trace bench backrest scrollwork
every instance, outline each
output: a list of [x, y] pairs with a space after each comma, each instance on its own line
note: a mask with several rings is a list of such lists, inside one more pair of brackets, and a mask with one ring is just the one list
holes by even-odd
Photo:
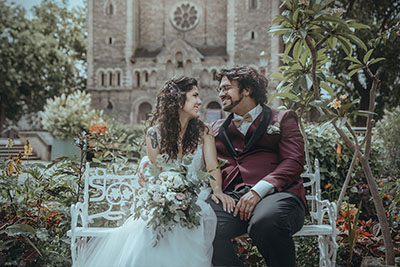
[[[107, 169], [98, 167], [94, 168], [90, 168], [89, 162], [86, 166], [85, 178], [84, 199], [84, 205], [86, 210], [86, 214], [88, 214], [87, 223], [93, 223], [94, 219], [101, 218], [111, 221], [115, 221], [125, 219], [129, 214], [131, 205], [133, 201], [134, 194], [137, 183], [136, 175], [131, 174], [123, 175], [110, 173]], [[88, 225], [83, 226], [87, 227]]]

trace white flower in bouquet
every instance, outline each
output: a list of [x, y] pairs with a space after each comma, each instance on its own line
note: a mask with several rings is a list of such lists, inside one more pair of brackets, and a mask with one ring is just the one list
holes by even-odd
[[188, 167], [193, 159], [192, 155], [185, 155], [181, 162], [169, 163], [164, 155], [157, 156], [157, 164], [158, 168], [154, 165], [150, 165], [145, 171], [148, 180], [144, 186], [136, 190], [133, 208], [133, 214], [135, 219], [141, 218], [147, 222], [147, 226], [153, 230], [153, 245], [156, 246], [165, 233], [172, 230], [175, 226], [179, 225], [182, 227], [191, 228], [199, 226], [200, 222], [200, 213], [201, 209], [196, 203], [201, 186], [208, 182], [211, 175], [207, 172], [200, 171], [195, 175], [188, 173]]

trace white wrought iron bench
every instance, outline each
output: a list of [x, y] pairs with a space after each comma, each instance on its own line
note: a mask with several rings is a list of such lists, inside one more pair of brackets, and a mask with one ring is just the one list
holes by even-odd
[[71, 239], [71, 253], [73, 266], [75, 266], [76, 261], [81, 250], [87, 243], [89, 237], [95, 237], [104, 236], [114, 228], [121, 225], [130, 213], [130, 209], [137, 184], [136, 176], [131, 174], [126, 175], [114, 174], [110, 174], [108, 170], [104, 168], [91, 168], [87, 162], [84, 177], [84, 196], [83, 203], [79, 202], [71, 206], [71, 229], [66, 233]]
[[307, 189], [306, 198], [309, 204], [311, 224], [304, 225], [302, 229], [293, 236], [318, 236], [318, 244], [320, 253], [319, 264], [320, 267], [332, 267], [336, 266], [336, 257], [338, 245], [336, 241], [337, 233], [338, 231], [336, 227], [337, 211], [336, 203], [333, 203], [327, 200], [322, 200], [321, 197], [320, 170], [318, 161], [316, 158], [314, 166], [314, 174], [306, 170], [302, 175], [304, 186]]
[[[71, 230], [67, 232], [71, 239], [71, 251], [73, 266], [76, 261], [81, 249], [86, 245], [89, 237], [94, 237], [103, 236], [119, 225], [129, 216], [130, 208], [133, 198], [134, 190], [137, 185], [137, 180], [135, 175], [117, 175], [107, 173], [106, 169], [100, 168], [91, 169], [88, 163], [86, 166], [84, 192], [84, 199], [83, 203], [79, 202], [71, 206]], [[337, 233], [336, 225], [337, 209], [336, 204], [325, 200], [321, 200], [320, 179], [320, 172], [318, 160], [315, 160], [314, 173], [306, 172], [302, 174], [303, 180], [308, 193], [306, 197], [310, 204], [311, 224], [305, 226], [293, 236], [318, 236], [318, 241], [320, 253], [319, 267], [330, 267], [335, 266], [337, 247], [336, 239]], [[100, 227], [96, 225], [96, 219], [100, 219], [109, 223]], [[92, 205], [96, 209], [91, 209]]]

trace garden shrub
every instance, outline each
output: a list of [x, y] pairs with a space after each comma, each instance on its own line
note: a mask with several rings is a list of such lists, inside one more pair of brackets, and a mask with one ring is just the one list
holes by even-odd
[[90, 95], [80, 91], [76, 91], [69, 95], [62, 94], [61, 96], [48, 99], [44, 108], [44, 111], [39, 112], [39, 114], [43, 128], [53, 135], [55, 138], [64, 139], [71, 138], [80, 133], [85, 129], [91, 128], [90, 122], [96, 124], [98, 119], [101, 119], [102, 112], [94, 110], [90, 107], [91, 101]]
[[[331, 125], [321, 132], [321, 125], [308, 124], [304, 127], [309, 144], [310, 155], [312, 166], [315, 159], [319, 160], [321, 176], [321, 183], [323, 198], [328, 199], [335, 202], [338, 198], [352, 160], [353, 154], [345, 145], [344, 142]], [[378, 177], [383, 164], [380, 158], [380, 152], [382, 149], [382, 141], [378, 137], [374, 136], [372, 144], [371, 155], [371, 167], [374, 174]], [[366, 183], [365, 177], [360, 165], [357, 163], [353, 172], [351, 184]], [[356, 189], [351, 190], [356, 191]]]
[[400, 106], [399, 106], [391, 111], [386, 110], [384, 115], [382, 119], [377, 122], [375, 130], [375, 136], [379, 136], [382, 140], [382, 145], [383, 149], [382, 154], [382, 159], [384, 162], [385, 171], [390, 175], [400, 175]]

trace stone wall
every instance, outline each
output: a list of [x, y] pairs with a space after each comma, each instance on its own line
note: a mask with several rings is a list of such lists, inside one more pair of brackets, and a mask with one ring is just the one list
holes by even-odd
[[[267, 32], [273, 17], [279, 13], [279, 0], [188, 0], [184, 1], [174, 0], [88, 0], [88, 90], [92, 96], [92, 107], [103, 110], [106, 114], [120, 121], [135, 123], [138, 117], [139, 106], [144, 103], [155, 104], [155, 95], [166, 79], [181, 74], [198, 78], [200, 93], [203, 97], [203, 106], [201, 112], [204, 119], [207, 103], [220, 102], [214, 88], [218, 85], [213, 78], [213, 73], [223, 67], [246, 64], [264, 70], [267, 75], [279, 64], [276, 55], [279, 51], [278, 39], [273, 39]], [[189, 29], [182, 30], [183, 24], [179, 24], [179, 16], [173, 16], [176, 9], [195, 8], [195, 23], [189, 25]], [[268, 58], [261, 67], [259, 55], [264, 50]], [[253, 9], [249, 7], [250, 2], [256, 3], [257, 8]], [[113, 6], [113, 14], [109, 14], [109, 5]], [[112, 75], [113, 83], [109, 84], [109, 75]], [[101, 86], [102, 74], [106, 84]], [[116, 84], [118, 75], [120, 79], [120, 85]], [[181, 63], [178, 57], [182, 58]]]

